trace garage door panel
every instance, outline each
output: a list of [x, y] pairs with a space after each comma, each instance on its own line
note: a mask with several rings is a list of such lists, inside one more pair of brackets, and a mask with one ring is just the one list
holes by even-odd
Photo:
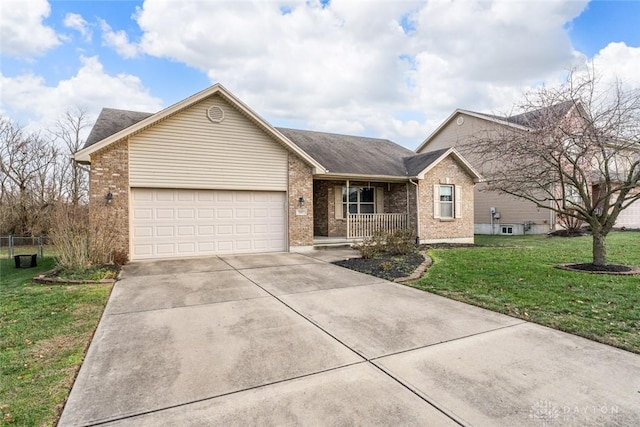
[[213, 236], [214, 234], [214, 228], [212, 225], [208, 225], [204, 226], [200, 225], [198, 228], [198, 234], [201, 236]]
[[171, 226], [158, 226], [156, 227], [155, 228], [155, 232], [156, 230], [155, 236], [147, 236], [150, 237], [173, 237], [174, 235], [174, 228]]
[[145, 259], [239, 253], [278, 251], [285, 251], [285, 192], [222, 191], [203, 190], [132, 189], [132, 259]]
[[197, 217], [200, 219], [209, 219], [214, 218], [214, 209], [205, 209], [199, 208], [197, 212]]
[[174, 211], [175, 210], [171, 209], [156, 208], [155, 211], [155, 219], [161, 220], [164, 219], [173, 219], [174, 217]]
[[174, 199], [174, 193], [172, 192], [156, 192], [155, 195], [155, 201], [161, 202], [164, 201], [173, 201]]
[[226, 219], [233, 218], [233, 208], [218, 208], [216, 211], [216, 218], [221, 219]]

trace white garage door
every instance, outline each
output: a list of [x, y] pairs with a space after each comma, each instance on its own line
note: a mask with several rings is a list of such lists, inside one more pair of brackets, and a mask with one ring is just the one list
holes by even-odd
[[284, 251], [286, 235], [285, 230], [285, 192], [279, 192], [146, 189], [132, 189], [132, 249], [131, 258], [135, 260], [146, 259], [172, 258], [221, 254]]
[[615, 227], [640, 228], [640, 201], [637, 201], [627, 208], [620, 213], [617, 219]]

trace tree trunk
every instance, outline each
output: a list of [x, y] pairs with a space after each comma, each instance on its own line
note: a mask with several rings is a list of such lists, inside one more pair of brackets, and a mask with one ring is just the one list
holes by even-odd
[[606, 234], [599, 230], [598, 231], [594, 230], [592, 235], [593, 239], [593, 264], [598, 266], [602, 266], [606, 265]]

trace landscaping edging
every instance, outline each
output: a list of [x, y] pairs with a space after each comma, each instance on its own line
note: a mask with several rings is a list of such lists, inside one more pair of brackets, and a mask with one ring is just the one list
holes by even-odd
[[90, 284], [110, 284], [115, 283], [116, 279], [104, 279], [96, 281], [97, 280], [66, 280], [53, 277], [47, 277], [43, 275], [40, 275], [32, 279], [32, 283], [36, 284], [55, 285], [67, 285]]
[[416, 280], [420, 278], [427, 270], [431, 266], [433, 262], [431, 258], [427, 255], [427, 251], [421, 251], [421, 253], [425, 259], [413, 272], [410, 276], [403, 277], [394, 279], [393, 282], [398, 283], [403, 283]]

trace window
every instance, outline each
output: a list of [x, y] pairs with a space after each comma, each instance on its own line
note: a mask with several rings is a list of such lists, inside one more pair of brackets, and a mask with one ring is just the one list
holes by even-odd
[[375, 213], [375, 187], [349, 187], [347, 192], [347, 187], [342, 187], [342, 217], [346, 219], [347, 203], [347, 198], [348, 196], [349, 208], [349, 213], [354, 214], [366, 214]]
[[565, 184], [564, 189], [565, 196], [564, 203], [564, 208], [570, 208], [574, 206], [579, 206], [582, 204], [581, 201], [582, 200], [578, 190], [575, 186], [569, 184]]
[[501, 234], [504, 235], [512, 235], [513, 233], [513, 226], [509, 225], [502, 225], [501, 228]]
[[440, 218], [454, 218], [454, 189], [453, 185], [440, 185], [439, 188], [440, 212]]
[[462, 190], [461, 186], [452, 184], [435, 184], [433, 187], [433, 217], [437, 219], [450, 220], [462, 218]]

